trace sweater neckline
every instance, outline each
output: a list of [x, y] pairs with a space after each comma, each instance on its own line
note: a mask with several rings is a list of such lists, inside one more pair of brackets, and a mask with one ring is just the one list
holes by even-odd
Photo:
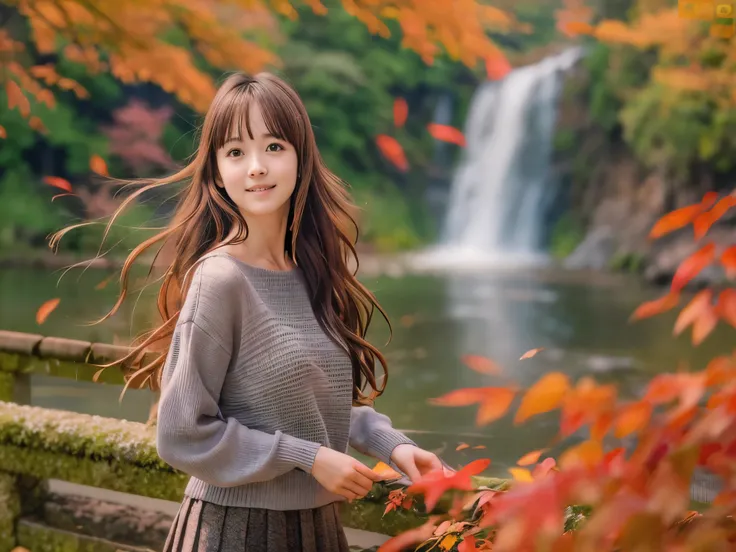
[[223, 251], [217, 252], [218, 251], [207, 254], [207, 257], [216, 256], [221, 256], [232, 260], [237, 264], [245, 268], [250, 272], [264, 277], [289, 279], [298, 278], [299, 268], [296, 266], [288, 270], [279, 270], [260, 267], [246, 262], [230, 254]]

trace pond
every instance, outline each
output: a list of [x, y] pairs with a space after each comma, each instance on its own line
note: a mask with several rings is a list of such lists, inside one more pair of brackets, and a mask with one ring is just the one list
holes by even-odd
[[[424, 448], [435, 451], [454, 467], [480, 457], [492, 458], [491, 472], [501, 475], [527, 451], [548, 446], [556, 433], [556, 416], [547, 414], [515, 427], [510, 416], [482, 428], [475, 425], [476, 407], [453, 408], [430, 405], [427, 400], [458, 388], [504, 384], [505, 380], [472, 372], [460, 359], [466, 354], [485, 355], [503, 367], [505, 377], [527, 387], [547, 371], [562, 371], [575, 378], [588, 374], [600, 381], [617, 383], [623, 395], [634, 396], [658, 372], [675, 370], [683, 360], [699, 370], [715, 354], [730, 352], [733, 344], [727, 329], [721, 328], [695, 349], [686, 335], [672, 338], [674, 312], [632, 324], [627, 321], [631, 313], [642, 302], [662, 294], [631, 276], [565, 272], [556, 270], [520, 268], [479, 272], [363, 277], [363, 282], [375, 293], [387, 311], [394, 326], [393, 340], [384, 347], [389, 331], [380, 316], [375, 318], [369, 338], [386, 353], [389, 363], [389, 387], [375, 405]], [[150, 321], [153, 305], [151, 289], [144, 291], [136, 304], [134, 295], [118, 315], [97, 326], [84, 325], [105, 313], [112, 306], [117, 292], [115, 282], [103, 285], [109, 273], [99, 270], [72, 270], [59, 282], [60, 271], [32, 268], [7, 268], [0, 271], [0, 328], [95, 341], [124, 343]], [[36, 375], [32, 381], [32, 404], [145, 422], [153, 396], [146, 391], [131, 391], [119, 402], [120, 388]], [[59, 306], [39, 328], [34, 313], [45, 300], [60, 297]], [[518, 361], [523, 352], [538, 347], [546, 348], [532, 359]], [[471, 447], [455, 450], [463, 442]]]

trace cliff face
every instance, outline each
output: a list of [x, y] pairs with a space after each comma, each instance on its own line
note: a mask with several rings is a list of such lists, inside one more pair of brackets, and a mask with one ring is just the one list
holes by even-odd
[[[554, 168], [561, 180], [566, 198], [563, 216], [575, 220], [579, 229], [579, 242], [572, 252], [565, 256], [563, 264], [571, 268], [580, 268], [626, 270], [641, 272], [648, 280], [659, 283], [668, 281], [681, 261], [703, 244], [694, 243], [691, 227], [657, 240], [649, 240], [648, 235], [655, 222], [664, 214], [674, 209], [700, 201], [704, 193], [716, 188], [714, 176], [707, 166], [700, 169], [698, 175], [685, 182], [677, 182], [668, 177], [664, 169], [646, 168], [621, 138], [620, 129], [606, 131], [591, 120], [587, 90], [591, 77], [582, 63], [570, 75], [565, 92], [561, 97], [558, 115]], [[736, 243], [736, 214], [732, 214], [710, 230], [706, 238], [718, 244], [731, 245]], [[699, 281], [720, 281], [724, 276], [718, 267], [703, 271]]]

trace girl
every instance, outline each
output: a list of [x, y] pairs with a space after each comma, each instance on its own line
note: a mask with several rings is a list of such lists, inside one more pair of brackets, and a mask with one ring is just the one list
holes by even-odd
[[437, 456], [418, 447], [370, 405], [386, 386], [377, 384], [376, 361], [385, 368], [384, 357], [364, 339], [376, 300], [347, 267], [356, 254], [346, 223], [352, 208], [341, 181], [323, 165], [306, 111], [297, 93], [280, 78], [264, 73], [252, 77], [236, 73], [223, 82], [206, 114], [196, 155], [188, 166], [175, 175], [149, 184], [132, 195], [120, 209], [146, 190], [183, 181], [188, 183], [170, 227], [132, 252], [123, 269], [123, 288], [118, 306], [125, 294], [128, 272], [134, 259], [157, 241], [176, 243], [159, 295], [159, 308], [165, 322], [130, 353], [131, 359], [155, 342], [167, 343], [168, 354], [131, 377], [161, 389], [157, 427], [157, 448], [162, 460], [191, 476], [182, 504], [169, 533], [164, 551], [348, 551], [347, 541], [339, 519], [338, 502], [364, 497], [378, 478], [368, 467], [347, 454], [348, 446], [397, 467], [412, 480], [444, 466]]

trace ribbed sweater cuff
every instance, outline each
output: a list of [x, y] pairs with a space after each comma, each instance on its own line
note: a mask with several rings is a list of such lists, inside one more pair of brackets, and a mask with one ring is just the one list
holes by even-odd
[[409, 444], [417, 446], [413, 441], [400, 432], [392, 428], [387, 430], [376, 431], [372, 438], [371, 447], [376, 452], [376, 457], [388, 464], [391, 464], [391, 455], [396, 446], [403, 444]]
[[300, 469], [309, 474], [311, 473], [315, 457], [321, 445], [321, 444], [291, 436], [282, 433], [279, 441], [277, 455], [278, 461]]

